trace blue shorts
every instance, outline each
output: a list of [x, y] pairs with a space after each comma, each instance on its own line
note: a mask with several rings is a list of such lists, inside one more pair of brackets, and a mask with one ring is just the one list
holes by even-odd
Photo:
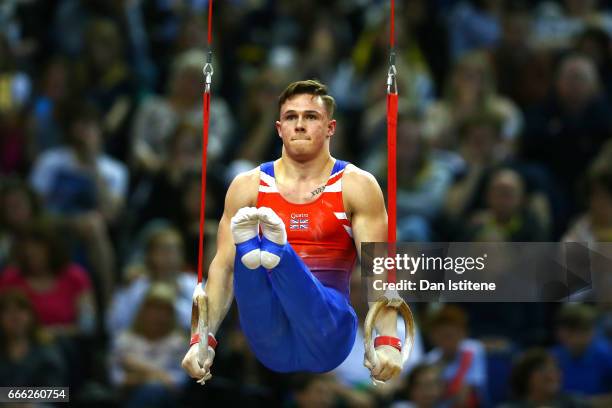
[[246, 268], [240, 259], [246, 253], [259, 246], [259, 236], [249, 241], [236, 245], [236, 256], [234, 264], [234, 290], [239, 312], [240, 323], [243, 331], [252, 350], [261, 363], [270, 369], [279, 372], [326, 372], [335, 368], [345, 360], [354, 345], [358, 322], [356, 315], [346, 296], [334, 289], [322, 285], [288, 243], [282, 246], [275, 244], [263, 237], [262, 245], [274, 246], [274, 253], [280, 254], [280, 263], [274, 268], [270, 270], [260, 267], [254, 270]]

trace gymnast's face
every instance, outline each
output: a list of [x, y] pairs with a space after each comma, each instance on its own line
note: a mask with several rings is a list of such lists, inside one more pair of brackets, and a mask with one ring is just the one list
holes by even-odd
[[276, 128], [280, 138], [282, 139], [285, 152], [292, 158], [300, 161], [311, 160], [323, 152], [329, 152], [329, 140], [335, 131], [336, 121], [330, 118], [323, 101], [320, 97], [307, 94], [299, 94], [289, 99], [281, 106], [280, 115], [280, 120], [276, 122]]

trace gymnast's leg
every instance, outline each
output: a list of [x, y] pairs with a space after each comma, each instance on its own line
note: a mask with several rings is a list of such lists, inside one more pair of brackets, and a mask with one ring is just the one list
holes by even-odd
[[346, 297], [334, 289], [326, 287], [315, 277], [286, 240], [286, 231], [281, 219], [269, 208], [260, 208], [258, 212], [263, 234], [261, 246], [261, 261], [263, 266], [269, 269], [269, 282], [280, 302], [294, 332], [296, 344], [295, 353], [302, 370], [321, 372], [328, 371], [339, 365], [346, 357], [352, 348], [357, 328], [357, 318]]
[[254, 353], [263, 364], [276, 371], [295, 371], [295, 359], [293, 351], [293, 335], [286, 316], [278, 299], [271, 286], [267, 272], [259, 263], [259, 249], [258, 220], [255, 208], [242, 208], [232, 220], [231, 230], [236, 244], [236, 253], [234, 265], [234, 292], [238, 307], [241, 327]]

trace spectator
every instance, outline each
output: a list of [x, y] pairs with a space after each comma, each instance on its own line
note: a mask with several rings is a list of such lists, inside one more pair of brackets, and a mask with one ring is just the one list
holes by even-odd
[[[302, 69], [305, 77], [311, 77], [320, 78], [322, 82], [332, 84], [345, 81], [342, 74], [345, 73], [347, 61], [350, 49], [350, 29], [348, 22], [334, 20], [332, 16], [323, 16], [315, 22], [312, 34], [309, 39], [308, 49], [304, 52], [306, 66]], [[344, 89], [338, 89], [341, 95], [340, 99], [347, 96]], [[330, 85], [331, 91], [335, 96], [333, 85]]]
[[64, 111], [68, 106], [70, 98], [74, 97], [70, 82], [71, 70], [68, 60], [60, 56], [54, 56], [44, 68], [30, 114], [29, 121], [29, 133], [30, 137], [28, 149], [29, 158], [33, 161], [43, 152], [51, 148], [58, 148], [64, 140], [61, 120], [65, 115]]
[[601, 80], [603, 88], [608, 98], [612, 97], [612, 53], [610, 49], [611, 38], [609, 33], [600, 28], [591, 27], [586, 29], [579, 35], [575, 38], [574, 45], [575, 51], [589, 57], [597, 67], [599, 76]]
[[580, 216], [566, 233], [562, 239], [563, 242], [581, 242], [591, 244], [597, 242], [612, 242], [612, 167], [609, 162], [595, 162], [588, 174], [588, 210]]
[[511, 385], [516, 401], [504, 404], [501, 408], [527, 408], [538, 407], [567, 408], [586, 408], [590, 406], [587, 402], [579, 398], [559, 392], [561, 388], [561, 373], [553, 356], [542, 349], [529, 349], [518, 358], [513, 367], [511, 375]]
[[163, 160], [162, 167], [150, 178], [142, 179], [138, 184], [130, 208], [138, 219], [138, 227], [155, 218], [172, 219], [180, 212], [181, 204], [175, 200], [170, 200], [169, 197], [180, 197], [182, 186], [186, 179], [193, 174], [199, 174], [201, 167], [201, 130], [189, 124], [182, 124], [177, 127], [168, 141], [168, 154]]
[[486, 192], [486, 208], [474, 214], [471, 218], [468, 228], [473, 241], [514, 242], [529, 242], [545, 240], [547, 235], [543, 225], [527, 205], [527, 200], [524, 181], [517, 171], [502, 168], [491, 174]]
[[[200, 218], [201, 196], [201, 178], [199, 173], [189, 173], [181, 183], [180, 202], [177, 203], [180, 208], [174, 215], [173, 220], [181, 234], [186, 250], [186, 270], [197, 270], [198, 266]], [[206, 190], [206, 220], [204, 234], [204, 272], [216, 252], [215, 239], [218, 228], [219, 213], [223, 208], [223, 194], [221, 186], [209, 180]]]
[[337, 406], [368, 407], [372, 407], [374, 401], [369, 395], [346, 388], [337, 382], [333, 375], [329, 374], [318, 375], [309, 373], [296, 374], [292, 377], [290, 386], [292, 393], [292, 405], [298, 408], [329, 408]]
[[[525, 192], [525, 199], [523, 205], [532, 215], [536, 216], [541, 227], [548, 231], [551, 220], [551, 206], [549, 197], [553, 196], [554, 190], [550, 185], [550, 178], [544, 170], [538, 166], [513, 157], [513, 146], [501, 137], [501, 122], [498, 116], [490, 112], [483, 112], [466, 118], [458, 127], [460, 161], [455, 167], [456, 179], [447, 196], [445, 208], [445, 213], [452, 218], [468, 216], [477, 210], [488, 207], [486, 192], [491, 178], [501, 167], [514, 170], [524, 182]], [[460, 239], [467, 239], [459, 234]]]
[[[526, 126], [522, 146], [522, 155], [530, 160], [540, 161], [554, 176], [558, 185], [563, 187], [563, 199], [568, 207], [567, 211], [572, 216], [577, 210], [576, 188], [588, 165], [612, 134], [612, 118], [609, 113], [611, 109], [610, 105], [602, 92], [596, 68], [589, 58], [576, 54], [572, 54], [563, 59], [559, 67], [554, 92], [546, 102], [531, 109], [526, 116]], [[561, 223], [568, 222], [560, 219]]]
[[0, 268], [4, 267], [8, 261], [17, 237], [25, 232], [29, 226], [40, 220], [42, 215], [39, 200], [31, 188], [24, 182], [18, 178], [8, 178], [0, 183]]
[[98, 211], [103, 214], [107, 221], [113, 221], [120, 211], [127, 191], [128, 175], [126, 166], [104, 154], [101, 147], [102, 140], [100, 118], [97, 110], [89, 104], [79, 106], [73, 106], [69, 116], [66, 120], [66, 129], [68, 143], [64, 146], [48, 150], [37, 159], [31, 174], [31, 183], [35, 190], [41, 195], [45, 205], [53, 212], [66, 215], [77, 214], [89, 211]]
[[[202, 90], [199, 85], [202, 81], [202, 65], [206, 58], [205, 54], [198, 50], [191, 50], [179, 55], [174, 62], [168, 88], [167, 94], [162, 97], [153, 96], [146, 99], [138, 109], [133, 124], [131, 135], [132, 158], [135, 166], [146, 174], [153, 173], [160, 169], [167, 155], [168, 140], [180, 124], [188, 124], [196, 128], [200, 128], [202, 119]], [[228, 106], [222, 97], [216, 96], [215, 101], [211, 104], [208, 155], [210, 162], [222, 160], [231, 139], [234, 126], [234, 121]]]
[[97, 18], [88, 21], [85, 34], [85, 47], [83, 57], [77, 61], [75, 71], [75, 81], [77, 90], [102, 113], [100, 124], [105, 137], [103, 141], [104, 149], [114, 156], [122, 160], [127, 158], [129, 142], [127, 137], [130, 120], [135, 107], [136, 83], [130, 66], [125, 57], [122, 36], [117, 23], [112, 20]]
[[184, 272], [184, 249], [182, 240], [178, 232], [170, 227], [162, 227], [151, 232], [146, 241], [144, 261], [142, 266], [133, 266], [127, 273], [128, 282], [127, 286], [118, 290], [112, 301], [108, 318], [109, 332], [117, 333], [131, 326], [147, 292], [154, 283], [164, 283], [170, 285], [176, 293], [174, 305], [176, 317], [175, 321], [178, 326], [188, 331], [191, 323], [192, 295], [196, 282], [195, 274]]
[[42, 58], [47, 56], [51, 45], [49, 39], [45, 37], [48, 32], [48, 19], [58, 4], [54, 3], [36, 1], [34, 2], [4, 2], [2, 9], [0, 11], [0, 32], [7, 36], [15, 56], [24, 69], [29, 72], [33, 72], [33, 67], [40, 63]]
[[400, 119], [397, 136], [398, 150], [397, 162], [398, 166], [398, 204], [397, 208], [398, 216], [398, 239], [405, 241], [432, 241], [436, 238], [434, 226], [439, 217], [452, 181], [452, 168], [432, 150], [423, 134], [423, 115], [412, 113]]
[[452, 60], [457, 60], [470, 51], [494, 47], [499, 40], [501, 31], [500, 20], [503, 14], [504, 0], [480, 0], [468, 1], [460, 1], [454, 8], [448, 18], [449, 32], [450, 53]]
[[429, 318], [428, 325], [429, 336], [434, 347], [425, 357], [425, 363], [434, 364], [440, 367], [445, 389], [443, 399], [448, 404], [461, 407], [478, 407], [485, 406], [486, 374], [486, 364], [483, 346], [479, 341], [467, 338], [467, 316], [462, 309], [454, 305], [444, 305], [438, 310], [433, 312]]
[[[436, 62], [429, 49], [431, 40], [438, 47], [444, 42], [440, 38], [424, 35], [433, 25], [441, 38], [445, 33], [445, 29], [428, 15], [427, 2], [419, 0], [399, 4], [395, 19], [396, 35], [396, 59], [398, 92], [407, 103], [422, 112], [434, 101], [436, 86], [432, 78], [433, 74], [429, 61]], [[353, 51], [354, 86], [350, 88], [352, 99], [359, 95], [361, 83], [365, 83], [364, 95], [369, 102], [365, 107], [364, 117], [366, 142], [371, 142], [377, 138], [375, 130], [371, 129], [380, 116], [384, 117], [385, 99], [385, 89], [370, 78], [384, 78], [388, 72], [387, 57], [384, 52], [388, 40], [386, 29], [390, 24], [388, 15], [379, 12], [377, 22], [369, 24], [359, 37]], [[342, 107], [343, 98], [341, 97], [338, 105]], [[380, 10], [374, 4], [371, 8]]]
[[59, 354], [50, 337], [38, 324], [37, 314], [28, 298], [23, 292], [16, 290], [4, 291], [0, 297], [0, 384], [5, 387], [30, 386], [34, 385], [47, 387], [58, 386], [70, 386], [65, 381], [65, 367]]
[[520, 111], [510, 100], [497, 93], [494, 75], [488, 56], [483, 52], [474, 52], [465, 55], [456, 62], [451, 73], [443, 99], [435, 103], [427, 110], [426, 127], [426, 134], [436, 146], [448, 149], [454, 149], [457, 143], [456, 138], [457, 127], [465, 118], [480, 112], [490, 112], [501, 117], [501, 133], [503, 140], [509, 143], [515, 140], [521, 131], [523, 119]]
[[235, 159], [230, 165], [225, 179], [229, 182], [238, 173], [252, 168], [263, 162], [270, 160], [274, 157], [274, 152], [278, 149], [277, 136], [274, 124], [280, 113], [278, 107], [278, 90], [289, 73], [280, 69], [266, 68], [247, 87], [241, 116], [242, 122], [251, 124], [244, 132], [244, 136], [241, 140], [241, 146], [234, 152]]
[[[398, 203], [397, 207], [398, 215], [398, 241], [432, 241], [435, 236], [433, 225], [439, 217], [452, 181], [452, 168], [432, 150], [423, 134], [423, 115], [414, 109], [400, 113], [398, 122], [397, 141]], [[387, 169], [386, 150], [379, 149], [375, 154], [371, 154], [365, 164], [364, 168], [371, 172], [379, 179], [384, 179]]]
[[330, 386], [328, 377], [322, 376], [316, 376], [312, 374], [298, 374], [293, 377], [292, 382], [292, 394], [295, 407], [303, 408], [313, 408], [317, 407], [326, 408], [332, 408], [335, 404], [335, 400], [331, 386]]
[[174, 55], [179, 54], [192, 49], [204, 49], [207, 45], [207, 23], [206, 18], [203, 14], [197, 13], [188, 13], [181, 16], [180, 23], [174, 43]]
[[595, 337], [596, 312], [593, 307], [585, 304], [564, 304], [557, 317], [556, 328], [558, 343], [551, 351], [557, 360], [563, 376], [561, 389], [565, 392], [577, 394], [586, 397], [597, 397], [601, 399], [607, 397], [608, 402], [612, 402], [612, 351], [608, 345]]
[[138, 314], [131, 326], [131, 330], [123, 330], [115, 339], [111, 357], [111, 374], [112, 382], [121, 389], [126, 407], [161, 407], [176, 406], [178, 394], [185, 385], [187, 380], [186, 373], [180, 368], [180, 362], [187, 340], [186, 335], [178, 330], [174, 311], [175, 293], [173, 286], [163, 283], [154, 283], [147, 291], [142, 302], [138, 307]]
[[[197, 1], [159, 2], [145, 2], [140, 4], [145, 22], [148, 35], [147, 39], [150, 45], [152, 57], [158, 67], [166, 65], [178, 52], [182, 50], [180, 46], [181, 35], [181, 31], [187, 23], [186, 20], [193, 21], [197, 21], [208, 6], [205, 2]], [[222, 39], [223, 36], [215, 36], [215, 42]], [[220, 7], [217, 11], [221, 12], [224, 7]], [[200, 28], [207, 23], [200, 23]], [[179, 51], [175, 45], [179, 45]]]
[[425, 364], [419, 364], [412, 369], [410, 373], [406, 378], [400, 393], [401, 400], [394, 402], [390, 408], [443, 408], [442, 400], [444, 388], [442, 379], [438, 368], [434, 366]]
[[468, 167], [478, 167], [482, 168], [491, 167], [499, 163], [514, 153], [504, 143], [502, 135], [502, 118], [494, 113], [486, 111], [466, 118], [459, 125], [458, 129], [459, 143], [458, 150]]
[[533, 41], [536, 46], [558, 49], [562, 49], [568, 47], [571, 41], [575, 36], [580, 34], [588, 27], [599, 27], [612, 35], [612, 15], [608, 12], [597, 8], [599, 0], [563, 0], [560, 5], [552, 1], [544, 1], [536, 8]]
[[115, 281], [114, 249], [110, 240], [108, 226], [115, 221], [123, 206], [127, 190], [128, 178], [127, 168], [121, 163], [102, 153], [100, 120], [96, 110], [88, 105], [72, 108], [71, 115], [67, 121], [69, 143], [64, 147], [49, 149], [38, 158], [31, 173], [30, 180], [33, 187], [41, 196], [46, 207], [69, 233], [76, 236], [85, 247], [85, 253], [99, 287], [102, 304], [106, 303]]
[[54, 230], [47, 226], [31, 226], [21, 235], [15, 245], [14, 252], [14, 264], [10, 264], [0, 275], [0, 289], [15, 288], [20, 289], [27, 295], [33, 306], [39, 321], [48, 330], [59, 335], [71, 336], [82, 333], [87, 334], [91, 333], [95, 327], [93, 323], [95, 319], [93, 296], [91, 283], [87, 274], [81, 267], [71, 262], [61, 240], [57, 235]]
[[534, 104], [542, 102], [546, 97], [550, 89], [553, 66], [553, 52], [536, 48], [531, 42], [533, 22], [533, 18], [527, 5], [530, 2], [520, 1], [507, 2], [507, 7], [502, 18], [502, 33], [498, 46], [491, 50], [492, 61], [495, 69], [499, 93], [508, 97], [523, 110]]
[[501, 124], [500, 119], [497, 115], [485, 112], [468, 117], [459, 124], [457, 133], [459, 142], [458, 149], [461, 161], [461, 166], [459, 172], [459, 178], [455, 181], [448, 194], [445, 209], [447, 213], [454, 216], [463, 215], [471, 209], [472, 202], [478, 194], [478, 188], [487, 172], [493, 167], [499, 164], [508, 152], [503, 143], [501, 136]]

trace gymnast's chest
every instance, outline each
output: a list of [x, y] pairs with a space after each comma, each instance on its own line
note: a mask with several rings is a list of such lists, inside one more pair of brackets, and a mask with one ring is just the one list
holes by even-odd
[[313, 203], [318, 200], [325, 189], [325, 184], [320, 182], [302, 183], [296, 183], [284, 184], [277, 181], [276, 186], [278, 190], [278, 194], [289, 203], [292, 203], [299, 206], [305, 206]]
[[342, 224], [337, 215], [342, 209], [335, 206], [333, 200], [330, 200], [323, 196], [314, 202], [309, 204], [299, 205], [292, 205], [286, 202], [280, 204], [271, 202], [262, 204], [271, 208], [275, 211], [284, 222], [289, 243], [321, 242], [337, 241], [341, 236], [344, 231]]

